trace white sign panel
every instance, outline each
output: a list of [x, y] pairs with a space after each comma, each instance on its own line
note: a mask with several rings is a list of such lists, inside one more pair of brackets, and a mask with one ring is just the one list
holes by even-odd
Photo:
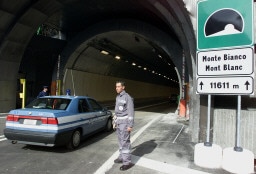
[[197, 55], [197, 75], [199, 76], [203, 76], [236, 75], [251, 75], [254, 71], [254, 66], [253, 49], [249, 47], [250, 48], [243, 48], [228, 50], [218, 50], [210, 51], [198, 52]]
[[248, 95], [253, 94], [254, 81], [252, 77], [234, 77], [230, 76], [232, 77], [199, 77], [197, 80], [197, 93], [200, 94], [231, 94]]

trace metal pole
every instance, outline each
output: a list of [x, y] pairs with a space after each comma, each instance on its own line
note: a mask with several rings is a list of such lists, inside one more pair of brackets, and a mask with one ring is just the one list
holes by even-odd
[[[177, 67], [174, 67], [175, 71], [176, 71], [179, 82], [179, 86], [180, 90], [179, 95], [180, 96], [181, 96], [182, 90], [182, 84], [179, 71], [178, 71]], [[175, 112], [177, 114], [179, 114], [180, 106], [180, 98], [179, 96], [179, 99], [177, 99], [178, 104], [177, 102], [178, 106]]]
[[73, 76], [73, 72], [71, 68], [71, 75], [73, 87], [74, 95], [75, 97], [75, 86]]
[[184, 51], [183, 50], [182, 63], [182, 90], [181, 99], [184, 99], [185, 97], [185, 64], [186, 64]]
[[[179, 82], [180, 94], [182, 94], [182, 83], [179, 71], [178, 71], [177, 67], [174, 67], [175, 70], [177, 74], [178, 79], [180, 83]], [[179, 101], [178, 100], [178, 102], [179, 102]], [[178, 104], [179, 106], [179, 103]]]
[[[61, 88], [60, 83], [60, 68], [61, 56], [59, 53], [57, 63], [57, 67], [56, 82], [56, 88], [55, 95], [60, 95]], [[62, 32], [58, 31], [58, 37], [61, 41], [61, 33]]]
[[55, 95], [60, 95], [60, 84], [59, 80], [60, 76], [60, 65], [61, 57], [62, 56], [58, 55], [57, 65], [57, 69], [56, 82], [56, 90]]
[[241, 148], [240, 145], [240, 124], [241, 118], [240, 120], [241, 114], [241, 95], [238, 95], [237, 111], [236, 116], [236, 141], [235, 145], [234, 150], [238, 152], [242, 152], [243, 150], [242, 146]]
[[208, 98], [208, 103], [207, 118], [207, 138], [205, 143], [203, 144], [206, 146], [212, 146], [212, 143], [210, 141], [210, 118], [211, 112], [210, 114], [211, 108], [211, 96], [209, 93]]

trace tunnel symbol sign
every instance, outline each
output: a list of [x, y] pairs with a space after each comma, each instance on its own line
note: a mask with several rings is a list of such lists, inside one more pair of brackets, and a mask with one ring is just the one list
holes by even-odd
[[222, 9], [213, 13], [206, 21], [204, 30], [206, 38], [207, 37], [212, 37], [225, 35], [236, 34], [242, 33], [244, 28], [243, 29], [244, 26], [243, 17], [237, 12], [233, 9]]
[[252, 46], [254, 42], [253, 41], [253, 0], [224, 0], [208, 0], [206, 1], [198, 1], [197, 6], [197, 49], [199, 50], [220, 49], [234, 47], [248, 46]]

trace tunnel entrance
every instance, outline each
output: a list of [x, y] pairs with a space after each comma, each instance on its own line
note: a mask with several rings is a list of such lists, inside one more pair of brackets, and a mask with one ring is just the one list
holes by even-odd
[[[147, 24], [140, 22], [131, 20], [125, 21], [111, 21], [100, 23], [81, 33], [66, 45], [66, 41], [39, 35], [33, 37], [25, 54], [20, 67], [20, 72], [24, 71], [27, 72], [27, 81], [35, 84], [27, 94], [34, 94], [31, 98], [35, 98], [39, 90], [35, 91], [34, 89], [38, 89], [45, 84], [54, 84], [54, 81], [61, 80], [62, 83], [61, 94], [65, 94], [65, 89], [71, 89], [75, 95], [88, 95], [96, 98], [101, 101], [113, 100], [114, 95], [113, 85], [115, 80], [122, 79], [130, 81], [130, 90], [136, 99], [151, 98], [165, 98], [166, 100], [174, 96], [178, 96], [180, 92], [177, 65], [180, 69], [181, 54], [182, 50], [180, 44], [170, 37], [156, 28]], [[35, 56], [40, 61], [34, 61], [35, 67], [34, 71], [28, 66], [28, 62], [33, 62]], [[55, 54], [62, 49], [60, 55]], [[51, 91], [51, 95], [55, 95], [55, 91]], [[74, 77], [75, 72], [80, 78]], [[60, 74], [59, 79], [57, 79], [57, 74]], [[58, 57], [60, 62], [58, 67]], [[47, 66], [47, 72], [44, 71]], [[34, 53], [30, 52], [35, 49]], [[105, 26], [103, 30], [101, 26]]]
[[[51, 83], [56, 80], [63, 80], [62, 92], [67, 88], [73, 88], [72, 81], [78, 80], [81, 90], [76, 87], [74, 91], [78, 94], [86, 86], [93, 86], [89, 82], [93, 80], [97, 82], [98, 86], [105, 86], [104, 90], [109, 90], [106, 84], [112, 85], [112, 79], [108, 79], [109, 77], [124, 78], [131, 81], [133, 88], [144, 89], [140, 95], [147, 93], [153, 95], [159, 94], [172, 86], [178, 89], [185, 89], [180, 84], [181, 81], [189, 85], [189, 100], [193, 100], [192, 105], [193, 111], [198, 112], [198, 97], [193, 97], [193, 75], [195, 51], [195, 40], [193, 28], [188, 14], [183, 1], [152, 1], [148, 0], [142, 1], [127, 0], [129, 1], [114, 0], [110, 2], [106, 2], [101, 0], [89, 1], [70, 1], [60, 2], [55, 0], [47, 2], [39, 0], [28, 3], [17, 3], [14, 7], [13, 3], [5, 2], [2, 13], [6, 14], [4, 25], [1, 35], [1, 59], [0, 70], [3, 75], [0, 80], [3, 84], [0, 93], [3, 97], [0, 101], [0, 111], [5, 112], [15, 107], [16, 99], [15, 95], [17, 90], [17, 78], [27, 78], [36, 79], [35, 88], [32, 84], [32, 88], [37, 92], [31, 92], [31, 96], [36, 94], [43, 83]], [[47, 25], [57, 31], [56, 34], [63, 36], [62, 40], [58, 42], [56, 37], [45, 39], [50, 41], [43, 42], [50, 48], [42, 54], [31, 51], [30, 47], [35, 42], [31, 41], [40, 37], [35, 34], [42, 25]], [[42, 60], [49, 63], [46, 63], [44, 72], [51, 75], [51, 81], [47, 78], [44, 80], [40, 80], [44, 73], [31, 73], [36, 72], [36, 68], [27, 64], [27, 61], [33, 65], [33, 61], [40, 62], [36, 64], [39, 65]], [[70, 74], [78, 72], [81, 78], [81, 72], [86, 78], [86, 74], [94, 79], [75, 79]], [[104, 48], [110, 55], [104, 55], [98, 52]], [[112, 56], [118, 56], [117, 53], [121, 55], [119, 61]], [[182, 77], [182, 67], [186, 71]], [[10, 13], [15, 17], [7, 17]], [[151, 84], [149, 89], [144, 87]], [[194, 121], [198, 123], [198, 118]], [[134, 84], [135, 81], [140, 83]]]

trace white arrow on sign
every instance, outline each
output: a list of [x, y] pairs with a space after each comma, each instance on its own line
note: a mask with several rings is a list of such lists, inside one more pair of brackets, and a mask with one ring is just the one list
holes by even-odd
[[234, 77], [230, 76], [232, 77], [199, 77], [197, 80], [197, 93], [200, 94], [218, 94], [222, 95], [227, 94], [246, 95], [250, 95], [253, 94], [254, 85], [254, 81], [252, 77]]

